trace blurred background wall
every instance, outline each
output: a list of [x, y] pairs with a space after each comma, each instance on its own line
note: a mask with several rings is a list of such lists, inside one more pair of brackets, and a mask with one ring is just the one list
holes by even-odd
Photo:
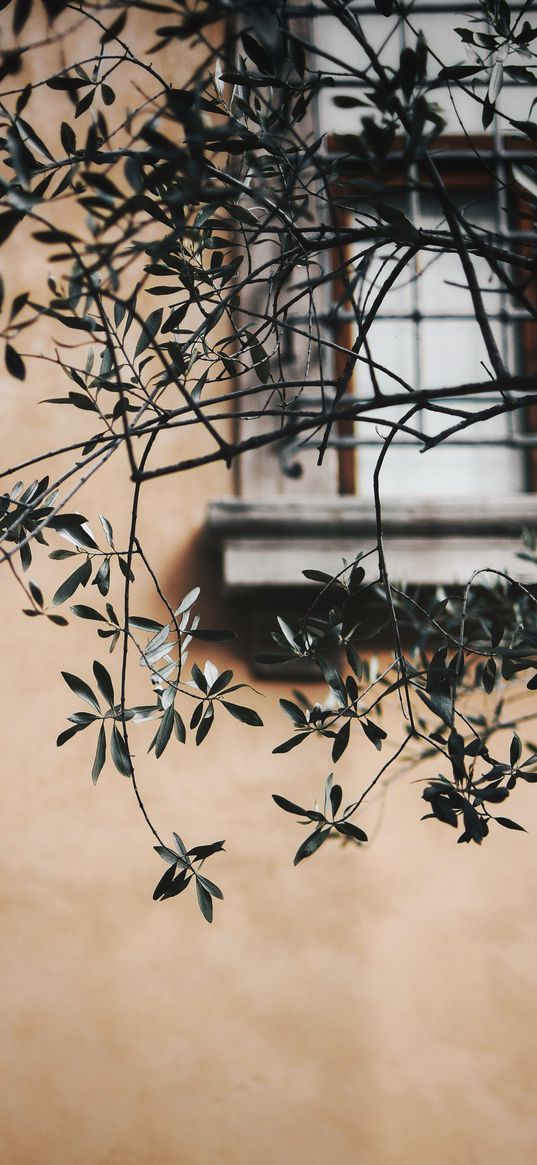
[[[270, 751], [289, 733], [276, 703], [282, 684], [253, 678], [246, 662], [249, 644], [207, 652], [261, 692], [250, 699], [266, 721], [266, 730], [250, 729], [225, 718], [200, 749], [172, 744], [160, 760], [137, 756], [142, 796], [166, 838], [173, 829], [196, 842], [226, 838], [226, 853], [213, 859], [208, 873], [225, 889], [211, 928], [202, 919], [192, 894], [156, 905], [150, 895], [163, 869], [126, 780], [108, 764], [94, 789], [90, 781], [91, 746], [83, 733], [58, 751], [54, 742], [75, 704], [59, 673], [86, 667], [92, 628], [73, 619], [68, 630], [23, 617], [17, 585], [5, 569], [0, 574], [2, 649], [0, 692], [2, 735], [2, 893], [0, 1159], [3, 1165], [276, 1165], [321, 1165], [331, 1158], [340, 1165], [504, 1165], [534, 1165], [537, 1149], [537, 1119], [534, 1106], [537, 931], [531, 899], [537, 871], [535, 794], [530, 786], [517, 790], [515, 816], [529, 826], [527, 836], [499, 830], [483, 849], [454, 845], [454, 835], [434, 821], [421, 824], [420, 773], [409, 772], [368, 803], [363, 822], [373, 840], [363, 851], [330, 845], [295, 870], [290, 864], [301, 835], [270, 799], [273, 791], [310, 804], [320, 794], [331, 763], [322, 748], [301, 748], [282, 761]], [[220, 599], [214, 559], [200, 537], [208, 502], [233, 491], [227, 470], [218, 467], [148, 485], [142, 505], [142, 539], [158, 565], [172, 601], [201, 582], [204, 623], [220, 625], [239, 616]], [[4, 464], [66, 439], [65, 411], [36, 403], [57, 391], [55, 369], [35, 362], [25, 384], [3, 378], [0, 402]], [[79, 506], [92, 520], [110, 497], [118, 540], [125, 538], [130, 499], [126, 460], [122, 454], [98, 483], [89, 482]], [[349, 795], [363, 787], [378, 758], [366, 741], [354, 743], [338, 767]], [[9, 279], [12, 292], [37, 277], [33, 252], [14, 244]], [[45, 561], [34, 573], [51, 593], [58, 580], [57, 569]], [[141, 584], [139, 606], [158, 619], [161, 610]]]

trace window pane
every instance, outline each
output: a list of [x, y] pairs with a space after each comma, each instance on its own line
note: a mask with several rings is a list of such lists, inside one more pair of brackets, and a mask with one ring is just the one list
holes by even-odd
[[[368, 338], [372, 359], [397, 373], [412, 389], [448, 387], [487, 380], [491, 363], [474, 311], [460, 258], [456, 253], [435, 255], [424, 251], [417, 256], [414, 266], [408, 268], [383, 302], [381, 315], [371, 327]], [[508, 446], [517, 430], [512, 417], [491, 418], [480, 430], [478, 442], [471, 426], [424, 456], [417, 440], [405, 434], [398, 435], [388, 453], [382, 471], [383, 496], [417, 498], [499, 496], [519, 492], [525, 489], [525, 460], [522, 448]], [[471, 259], [496, 343], [514, 369], [516, 365], [516, 323], [499, 318], [506, 298], [484, 260]], [[357, 423], [356, 481], [359, 495], [372, 497], [372, 472], [390, 426]], [[496, 201], [488, 193], [474, 190], [458, 193], [457, 200], [469, 222], [481, 231], [499, 229]], [[424, 229], [447, 229], [435, 197], [425, 191], [411, 199], [403, 194], [389, 199]], [[427, 411], [410, 423], [430, 437], [452, 426], [460, 417]], [[361, 363], [355, 374], [354, 391], [360, 398], [374, 393], [374, 385], [366, 363]], [[371, 265], [368, 275], [371, 285], [370, 303], [391, 268], [391, 258], [382, 270], [380, 260]], [[385, 372], [377, 371], [377, 385], [383, 393], [401, 392], [401, 384]], [[487, 407], [493, 398], [465, 399], [461, 407], [468, 413]], [[378, 415], [386, 420], [401, 420], [406, 408], [399, 408]]]

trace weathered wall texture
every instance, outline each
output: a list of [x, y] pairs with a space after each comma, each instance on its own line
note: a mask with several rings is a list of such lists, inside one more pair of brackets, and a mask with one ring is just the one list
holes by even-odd
[[[266, 719], [266, 732], [223, 722], [200, 750], [172, 745], [159, 762], [139, 756], [141, 793], [165, 835], [175, 829], [198, 842], [225, 836], [228, 852], [212, 861], [211, 872], [226, 892], [211, 928], [202, 920], [192, 895], [154, 905], [150, 893], [162, 870], [127, 781], [107, 766], [94, 790], [89, 777], [90, 754], [83, 735], [57, 751], [54, 740], [75, 705], [58, 672], [84, 666], [91, 629], [79, 622], [65, 632], [19, 614], [21, 596], [6, 569], [0, 575], [2, 626], [2, 843], [0, 851], [2, 899], [0, 1165], [321, 1165], [332, 1159], [340, 1165], [533, 1165], [537, 1152], [537, 1120], [534, 1103], [537, 934], [533, 906], [537, 861], [537, 808], [531, 787], [517, 792], [517, 813], [529, 826], [528, 836], [499, 831], [483, 849], [455, 845], [452, 833], [436, 823], [420, 824], [420, 788], [409, 775], [391, 787], [385, 802], [372, 799], [364, 819], [375, 840], [362, 852], [330, 846], [294, 871], [290, 862], [298, 841], [296, 825], [270, 801], [273, 790], [307, 802], [319, 794], [330, 764], [322, 749], [299, 749], [283, 763], [269, 751], [286, 733], [270, 682], [253, 701]], [[160, 565], [172, 598], [199, 581], [213, 588], [212, 567], [196, 543], [208, 501], [231, 491], [225, 469], [148, 486], [142, 516], [143, 538]], [[64, 411], [32, 406], [56, 385], [36, 364], [26, 385], [2, 382], [3, 461], [63, 437]], [[81, 507], [92, 516], [113, 496], [115, 526], [124, 533], [129, 501], [125, 458], [106, 471], [106, 490], [90, 483]], [[350, 795], [361, 787], [378, 758], [371, 745], [358, 743], [340, 765]], [[31, 255], [16, 255], [22, 287], [31, 275]], [[233, 652], [209, 652], [251, 679]], [[226, 617], [215, 598], [209, 596], [206, 623]]]
[[[1, 1160], [6, 1165], [205, 1165], [209, 1162], [318, 1165], [332, 1155], [343, 1165], [503, 1164], [509, 1156], [522, 1165], [535, 1161], [537, 1126], [534, 1108], [536, 930], [532, 906], [537, 818], [531, 787], [517, 794], [517, 814], [531, 827], [528, 836], [499, 832], [483, 850], [456, 846], [451, 832], [435, 823], [420, 824], [420, 788], [408, 776], [389, 790], [379, 834], [364, 852], [328, 847], [295, 871], [289, 864], [298, 840], [295, 824], [272, 805], [271, 791], [310, 801], [319, 792], [329, 767], [328, 756], [312, 746], [291, 754], [285, 765], [269, 751], [287, 732], [268, 682], [255, 702], [268, 724], [265, 732], [227, 722], [200, 749], [171, 747], [158, 763], [139, 757], [142, 794], [165, 834], [174, 828], [195, 841], [227, 838], [227, 854], [213, 860], [212, 871], [227, 895], [210, 929], [190, 898], [154, 905], [150, 895], [161, 868], [127, 782], [108, 767], [93, 789], [84, 735], [56, 751], [54, 741], [74, 703], [58, 672], [86, 660], [86, 628], [80, 623], [66, 632], [19, 616], [19, 593], [5, 571], [1, 573], [3, 625], [2, 712], [2, 1025]], [[192, 551], [208, 500], [229, 488], [223, 471], [150, 487], [144, 506], [145, 539], [160, 561], [172, 596], [210, 576], [204, 559]], [[3, 385], [4, 448], [21, 444], [21, 429], [39, 424], [28, 410], [34, 387]], [[355, 746], [341, 765], [349, 793], [371, 772], [378, 756], [367, 743]], [[129, 497], [119, 464], [107, 482], [126, 512]], [[382, 804], [375, 800], [366, 814], [373, 835]], [[91, 486], [84, 512], [96, 510], [103, 498]]]

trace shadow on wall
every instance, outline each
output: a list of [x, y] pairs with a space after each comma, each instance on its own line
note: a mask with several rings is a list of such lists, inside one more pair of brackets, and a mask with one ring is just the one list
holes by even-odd
[[198, 612], [200, 616], [202, 628], [224, 629], [235, 632], [237, 639], [222, 645], [215, 643], [200, 643], [199, 652], [202, 656], [205, 652], [218, 663], [219, 659], [235, 660], [251, 670], [254, 645], [255, 601], [245, 597], [231, 599], [224, 594], [221, 579], [221, 568], [218, 551], [207, 542], [203, 528], [197, 528], [182, 546], [179, 554], [170, 558], [160, 573], [160, 582], [166, 596], [173, 602], [177, 602], [194, 587], [199, 586], [201, 590]]

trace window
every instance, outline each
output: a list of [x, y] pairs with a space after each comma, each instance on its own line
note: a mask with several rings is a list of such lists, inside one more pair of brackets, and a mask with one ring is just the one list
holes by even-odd
[[[371, 400], [370, 416], [374, 416], [375, 389], [401, 396], [402, 382], [414, 391], [483, 382], [493, 372], [458, 255], [435, 250], [416, 253], [387, 293], [368, 335], [368, 354], [372, 361], [357, 364], [348, 399]], [[400, 497], [402, 479], [408, 499], [501, 497], [516, 495], [532, 488], [531, 462], [527, 455], [535, 440], [519, 411], [493, 417], [477, 432], [470, 427], [437, 446], [432, 454], [417, 455], [423, 442], [402, 432], [393, 444], [383, 470], [382, 491], [385, 499]], [[490, 183], [490, 176], [473, 171], [472, 160], [457, 141], [448, 166], [441, 160], [442, 178], [465, 220], [481, 236], [513, 245], [522, 232], [503, 186]], [[507, 368], [521, 373], [529, 368], [530, 325], [523, 334], [521, 322], [528, 318], [484, 259], [474, 257], [472, 263], [494, 337]], [[371, 498], [373, 472], [383, 441], [371, 422], [346, 425], [334, 442], [340, 450], [340, 492]], [[389, 202], [417, 227], [429, 232], [447, 229], [445, 219], [435, 195], [417, 169], [404, 186], [399, 182], [389, 194]], [[452, 401], [448, 398], [436, 403], [437, 412], [417, 413], [412, 424], [427, 437], [437, 436], [457, 420], [452, 410], [464, 408], [467, 413], [493, 406], [498, 400], [496, 391]], [[392, 248], [377, 250], [363, 280], [362, 300], [364, 319], [370, 302], [398, 259]], [[336, 333], [344, 349], [352, 346], [353, 317], [345, 303], [345, 287], [340, 288]], [[361, 207], [343, 212], [346, 221], [367, 222], [368, 206], [362, 201]], [[400, 421], [409, 405], [404, 403], [387, 413], [384, 409], [379, 421]], [[490, 165], [498, 166], [498, 147], [489, 149]], [[353, 274], [352, 255], [347, 255], [347, 279]]]
[[[442, 117], [445, 129], [431, 151], [441, 178], [471, 234], [489, 239], [499, 257], [492, 265], [474, 256], [472, 263], [491, 334], [510, 373], [535, 371], [536, 324], [501, 276], [501, 245], [524, 249], [528, 244], [528, 210], [513, 191], [513, 165], [523, 168], [532, 155], [531, 142], [510, 123], [494, 115], [483, 130], [482, 100], [498, 86], [498, 55], [485, 40], [467, 50], [457, 31], [459, 4], [435, 0], [409, 0], [402, 15], [386, 19], [371, 4], [334, 1], [290, 7], [291, 19], [310, 22], [304, 39], [316, 48], [318, 64], [334, 83], [323, 85], [309, 111], [311, 139], [322, 140], [319, 168], [327, 184], [317, 207], [335, 205], [334, 247], [323, 254], [314, 305], [302, 288], [311, 272], [295, 271], [286, 295], [290, 305], [280, 317], [280, 352], [287, 376], [299, 379], [317, 358], [321, 389], [329, 395], [349, 360], [359, 330], [381, 283], [397, 264], [406, 245], [355, 249], [348, 231], [382, 219], [383, 205], [429, 236], [446, 229], [444, 209], [419, 157], [405, 158], [406, 144], [372, 108], [368, 95], [375, 82], [375, 70], [352, 29], [357, 17], [385, 66], [397, 70], [422, 31], [429, 45], [428, 77], [435, 77], [435, 89], [428, 89], [431, 141]], [[391, 421], [401, 421], [405, 402], [375, 415], [375, 390], [392, 393], [486, 381], [492, 371], [459, 255], [442, 253], [430, 245], [418, 247], [385, 297], [346, 387], [345, 402], [368, 404], [368, 420], [346, 420], [332, 426], [322, 474], [316, 468], [318, 441], [299, 435], [296, 440], [246, 456], [240, 466], [239, 499], [215, 504], [211, 517], [212, 528], [224, 543], [225, 578], [230, 589], [300, 584], [306, 542], [311, 566], [329, 570], [375, 540], [372, 472]], [[408, 582], [443, 583], [464, 581], [474, 567], [488, 565], [525, 573], [516, 557], [522, 527], [537, 523], [535, 408], [491, 418], [486, 427], [462, 429], [433, 451], [421, 455], [414, 433], [398, 434], [381, 471], [384, 519], [391, 571]], [[537, 84], [530, 86], [526, 60], [510, 46], [502, 55], [501, 111], [512, 119], [527, 115]], [[430, 439], [464, 419], [448, 395], [407, 425]], [[440, 73], [441, 67], [462, 65], [468, 80], [454, 88]], [[315, 402], [316, 388], [296, 392], [302, 409]], [[465, 12], [482, 18], [483, 5], [465, 2]], [[463, 399], [468, 414], [479, 404], [470, 394]], [[522, 4], [512, 4], [512, 21], [523, 17]], [[368, 165], [368, 137], [378, 165]], [[536, 299], [534, 289], [524, 281], [526, 299]], [[472, 76], [472, 59], [487, 63]], [[521, 69], [528, 86], [520, 103]]]

